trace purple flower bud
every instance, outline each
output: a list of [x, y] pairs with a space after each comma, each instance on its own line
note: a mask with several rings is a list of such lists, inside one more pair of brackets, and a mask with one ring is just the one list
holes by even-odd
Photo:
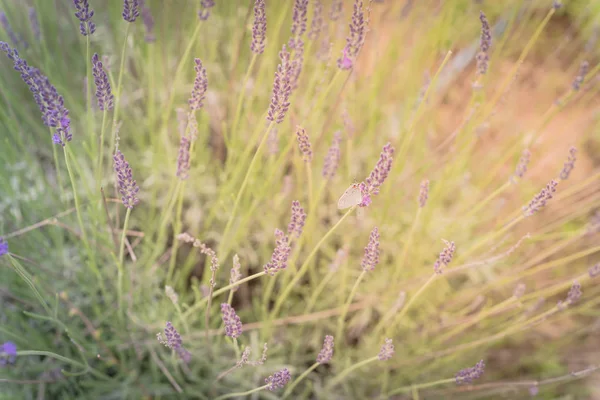
[[88, 0], [73, 0], [74, 5], [76, 9], [75, 15], [80, 22], [79, 29], [80, 27], [80, 32], [83, 36], [87, 36], [93, 34], [96, 29], [95, 23], [90, 19], [94, 16], [94, 11], [90, 9]]
[[[307, 26], [307, 20], [308, 0], [295, 0], [294, 3], [292, 17], [292, 25], [291, 30], [293, 38], [297, 38], [303, 35], [306, 30]], [[295, 47], [290, 46], [291, 49]]]
[[118, 149], [113, 157], [114, 163], [114, 170], [117, 176], [118, 190], [122, 197], [122, 201], [125, 207], [132, 209], [139, 201], [137, 194], [139, 191], [139, 187], [133, 177], [131, 167], [120, 150]]
[[419, 203], [419, 207], [422, 208], [425, 206], [428, 199], [429, 187], [429, 180], [423, 180], [420, 185], [420, 190], [418, 199]]
[[293, 237], [298, 238], [301, 236], [302, 232], [307, 216], [306, 212], [300, 205], [299, 201], [296, 200], [292, 202], [292, 213], [290, 221], [288, 225], [287, 235], [290, 239]]
[[394, 345], [392, 344], [393, 340], [391, 338], [387, 338], [386, 337], [385, 342], [382, 346], [378, 355], [378, 359], [381, 361], [384, 361], [389, 359], [393, 356], [395, 352]]
[[576, 91], [580, 90], [581, 86], [582, 85], [587, 74], [589, 69], [589, 62], [584, 60], [581, 64], [580, 67], [578, 75], [577, 75], [572, 84], [572, 90]]
[[446, 246], [439, 255], [434, 265], [434, 271], [438, 274], [442, 274], [442, 267], [447, 267], [450, 262], [451, 262], [456, 249], [455, 242], [443, 240]]
[[100, 61], [98, 54], [95, 53], [92, 58], [92, 69], [96, 90], [95, 94], [97, 99], [99, 108], [101, 111], [110, 110], [113, 108], [113, 97], [109, 79], [107, 74], [104, 70], [102, 61]]
[[297, 126], [296, 130], [296, 134], [299, 147], [301, 153], [304, 161], [308, 163], [312, 160], [312, 154], [313, 156], [311, 144], [307, 134], [304, 128]]
[[186, 363], [189, 363], [191, 359], [191, 355], [182, 345], [182, 340], [180, 335], [174, 327], [171, 322], [167, 322], [164, 331], [165, 338], [162, 337], [161, 333], [158, 333], [157, 336], [158, 341], [162, 344], [176, 352], [181, 359]]
[[180, 140], [180, 144], [178, 152], [177, 169], [176, 176], [182, 180], [187, 179], [190, 167], [190, 150], [191, 142], [188, 136], [183, 135]]
[[364, 42], [366, 30], [366, 26], [362, 0], [355, 0], [353, 13], [351, 21], [349, 25], [350, 31], [349, 35], [346, 40], [346, 46], [345, 46], [342, 58], [338, 59], [338, 67], [341, 69], [349, 69], [355, 60]]
[[145, 41], [149, 43], [155, 42], [156, 38], [153, 32], [154, 26], [155, 24], [153, 16], [149, 7], [145, 4], [145, 0], [140, 0], [140, 5], [141, 11], [140, 11], [146, 34], [145, 35]]
[[198, 58], [194, 58], [196, 75], [194, 82], [194, 85], [192, 91], [191, 96], [188, 102], [191, 110], [194, 111], [198, 110], [203, 107], [203, 101], [207, 92], [208, 82], [206, 70], [203, 66], [201, 60]]
[[[588, 269], [588, 273], [590, 278], [593, 278], [600, 275], [600, 263], [598, 263], [592, 266]], [[0, 255], [2, 255], [2, 251], [0, 246]]]
[[265, 383], [269, 385], [267, 388], [269, 391], [273, 391], [279, 388], [283, 388], [291, 379], [291, 374], [287, 368], [283, 368], [283, 369], [277, 372], [265, 379]]
[[578, 281], [574, 281], [567, 295], [566, 303], [570, 304], [569, 305], [574, 303], [578, 301], [582, 295], [581, 285]]
[[475, 380], [480, 378], [483, 375], [485, 367], [483, 360], [479, 361], [474, 367], [470, 367], [459, 371], [455, 376], [455, 380], [457, 385], [470, 384]]
[[530, 202], [524, 209], [524, 216], [530, 216], [542, 209], [550, 199], [552, 199], [553, 195], [556, 191], [556, 188], [559, 182], [555, 180], [551, 180], [546, 187], [541, 190]]
[[332, 143], [328, 151], [327, 155], [325, 159], [323, 168], [322, 172], [322, 176], [326, 179], [330, 179], [334, 177], [336, 173], [339, 163], [341, 155], [340, 148], [341, 141], [342, 137], [341, 131], [337, 131], [334, 135]]
[[4, 366], [8, 364], [12, 364], [15, 362], [17, 354], [17, 347], [13, 342], [7, 341], [0, 346], [0, 366]]
[[564, 164], [563, 168], [560, 173], [560, 179], [563, 180], [569, 179], [568, 178], [571, 172], [575, 165], [577, 149], [575, 147], [571, 146], [569, 150], [569, 154], [568, 159]]
[[531, 154], [529, 150], [525, 149], [522, 154], [520, 158], [519, 162], [516, 167], [514, 175], [515, 177], [522, 178], [526, 172], [527, 170], [528, 165], [530, 161]]
[[379, 187], [383, 184], [390, 172], [393, 160], [393, 155], [395, 150], [389, 142], [383, 148], [378, 161], [369, 176], [365, 181], [361, 188], [363, 195], [377, 195], [379, 192]]
[[317, 357], [316, 361], [321, 364], [329, 363], [332, 358], [334, 349], [334, 337], [330, 335], [326, 335], [325, 337], [323, 346]]
[[128, 22], [133, 23], [139, 15], [139, 0], [124, 0], [122, 16], [124, 20]]
[[225, 332], [226, 336], [230, 337], [235, 339], [241, 335], [242, 331], [242, 324], [240, 319], [233, 308], [227, 303], [222, 303], [221, 306], [222, 317], [225, 327]]
[[367, 245], [364, 250], [364, 255], [361, 264], [362, 269], [365, 271], [373, 271], [375, 267], [379, 262], [380, 251], [379, 247], [380, 243], [380, 237], [377, 226], [371, 231], [369, 241]]
[[284, 44], [281, 51], [279, 53], [279, 57], [281, 61], [275, 73], [272, 95], [267, 117], [268, 121], [279, 123], [283, 122], [286, 114], [290, 106], [290, 99], [292, 87], [291, 82], [294, 66], [290, 59], [290, 55], [285, 44]]
[[311, 22], [310, 30], [308, 34], [308, 38], [312, 40], [317, 39], [325, 25], [323, 15], [323, 4], [321, 0], [315, 0], [313, 8], [313, 14]]
[[250, 47], [251, 51], [256, 54], [261, 54], [264, 52], [266, 35], [267, 23], [265, 7], [265, 0], [256, 0], [254, 7], [254, 21], [252, 31], [252, 41]]
[[480, 19], [482, 27], [481, 29], [480, 50], [477, 56], [477, 68], [480, 74], [483, 75], [486, 73], [489, 65], [489, 52], [492, 42], [491, 29], [488, 21], [483, 11], [480, 11]]
[[34, 7], [30, 7], [28, 11], [28, 16], [31, 28], [35, 39], [38, 41], [41, 39], [41, 32], [38, 18], [36, 10]]
[[2, 256], [9, 253], [8, 241], [7, 243], [4, 238], [0, 237], [0, 256]]
[[264, 266], [264, 270], [268, 275], [274, 276], [278, 272], [287, 268], [287, 263], [291, 252], [291, 248], [288, 237], [281, 230], [277, 229], [275, 231], [276, 242], [276, 246], [272, 255], [270, 262]]
[[215, 6], [215, 2], [212, 0], [201, 0], [200, 5], [201, 9], [198, 11], [198, 15], [199, 19], [204, 21], [208, 19], [210, 15], [210, 9]]

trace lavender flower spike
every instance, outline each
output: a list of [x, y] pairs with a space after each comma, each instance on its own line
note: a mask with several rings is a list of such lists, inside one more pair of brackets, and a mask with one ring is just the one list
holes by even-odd
[[552, 199], [553, 195], [556, 191], [556, 188], [558, 184], [558, 180], [551, 180], [546, 187], [541, 190], [530, 202], [527, 206], [524, 207], [524, 212], [525, 216], [531, 216], [536, 212], [542, 209], [550, 199]]
[[442, 267], [447, 267], [452, 260], [454, 254], [456, 249], [455, 242], [443, 240], [446, 246], [439, 255], [434, 265], [434, 271], [438, 274], [442, 274]]
[[466, 368], [458, 372], [455, 376], [455, 380], [457, 385], [467, 384], [471, 384], [474, 380], [478, 379], [483, 375], [485, 367], [484, 360], [480, 360], [474, 367]]
[[254, 21], [252, 31], [252, 39], [250, 47], [251, 51], [256, 54], [261, 54], [264, 52], [266, 35], [267, 23], [265, 7], [265, 0], [256, 0], [254, 7]]
[[80, 22], [79, 29], [80, 27], [80, 32], [83, 36], [87, 36], [92, 34], [96, 31], [96, 26], [91, 19], [94, 15], [94, 11], [90, 9], [88, 0], [73, 0], [74, 5], [77, 11], [76, 11], [75, 15]]
[[139, 201], [137, 194], [139, 191], [139, 187], [133, 177], [131, 167], [120, 150], [117, 150], [113, 158], [114, 162], [114, 169], [117, 176], [118, 190], [122, 197], [122, 201], [125, 207], [132, 209]]
[[325, 364], [330, 362], [332, 358], [334, 349], [334, 337], [330, 335], [326, 335], [325, 337], [323, 346], [317, 357], [316, 361], [321, 364]]
[[268, 112], [267, 119], [269, 121], [278, 123], [282, 123], [290, 106], [290, 99], [292, 87], [291, 84], [292, 77], [294, 70], [294, 64], [290, 60], [290, 55], [285, 44], [284, 44], [281, 51], [279, 53], [280, 63], [275, 74], [271, 100]]
[[353, 65], [356, 58], [364, 42], [366, 33], [366, 26], [363, 8], [363, 4], [362, 0], [355, 0], [351, 22], [349, 25], [350, 33], [346, 40], [346, 45], [343, 51], [343, 56], [338, 61], [338, 67], [341, 69], [350, 69]]
[[[241, 278], [241, 265], [239, 259], [239, 257], [236, 253], [233, 257], [233, 267], [231, 268], [230, 275], [230, 284], [232, 285], [239, 281]], [[232, 287], [231, 292], [237, 291], [239, 287], [239, 285], [235, 285], [237, 286]]]
[[278, 272], [287, 268], [287, 263], [291, 252], [291, 248], [289, 244], [289, 240], [285, 233], [278, 229], [275, 230], [276, 243], [276, 247], [272, 255], [270, 262], [264, 266], [264, 270], [268, 275], [274, 276]]
[[0, 256], [2, 256], [8, 254], [9, 250], [8, 242], [6, 242], [4, 238], [0, 237]]
[[128, 22], [133, 23], [139, 15], [139, 0], [124, 0], [122, 16], [124, 20]]
[[331, 145], [326, 156], [322, 172], [322, 176], [326, 179], [331, 179], [335, 176], [339, 163], [341, 157], [340, 146], [342, 138], [341, 131], [337, 131], [334, 135], [334, 137]]
[[418, 199], [419, 203], [419, 207], [422, 208], [425, 206], [428, 199], [429, 189], [429, 180], [423, 180], [420, 185], [420, 190]]
[[194, 70], [195, 68], [196, 75], [190, 99], [189, 99], [188, 103], [192, 111], [197, 111], [203, 107], [203, 101], [207, 92], [208, 82], [206, 70], [203, 66], [201, 61], [198, 57], [194, 59], [195, 65]]
[[183, 135], [180, 140], [180, 144], [178, 152], [177, 165], [177, 170], [176, 175], [179, 179], [183, 180], [187, 179], [190, 167], [190, 152], [191, 142], [189, 136]]
[[386, 337], [385, 342], [382, 346], [378, 355], [378, 360], [383, 361], [390, 359], [394, 355], [395, 351], [392, 339], [391, 338], [387, 338]]
[[363, 271], [373, 271], [375, 267], [379, 262], [379, 258], [380, 254], [379, 243], [380, 237], [377, 226], [375, 227], [370, 234], [369, 242], [368, 243], [364, 250], [364, 255], [361, 264]]
[[515, 170], [514, 176], [520, 178], [522, 178], [525, 174], [527, 170], [528, 165], [530, 161], [531, 153], [528, 149], [525, 149], [522, 154], [520, 158], [519, 162]]
[[5, 366], [5, 365], [14, 363], [16, 359], [17, 353], [17, 346], [12, 342], [8, 341], [0, 345], [0, 366]]
[[201, 8], [202, 9], [198, 11], [198, 15], [199, 19], [204, 21], [208, 19], [210, 15], [210, 8], [214, 7], [216, 3], [212, 0], [201, 0], [200, 4]]
[[477, 68], [479, 73], [483, 75], [487, 72], [489, 64], [489, 52], [492, 42], [491, 29], [488, 21], [483, 11], [480, 11], [481, 30], [480, 49], [479, 53], [477, 55]]
[[241, 335], [242, 331], [242, 324], [240, 319], [233, 308], [227, 303], [222, 303], [221, 308], [222, 316], [225, 327], [225, 335], [234, 339], [235, 339]]
[[145, 0], [140, 0], [140, 7], [141, 11], [140, 12], [145, 29], [146, 32], [145, 37], [145, 42], [149, 43], [155, 42], [156, 38], [153, 32], [154, 27], [155, 23], [150, 8], [146, 5]]
[[113, 106], [113, 97], [110, 84], [107, 73], [103, 68], [103, 64], [100, 60], [98, 54], [95, 53], [92, 58], [92, 69], [96, 91], [95, 93], [99, 108], [102, 111], [112, 110]]
[[299, 147], [301, 153], [304, 161], [308, 163], [312, 160], [312, 156], [313, 156], [311, 144], [307, 134], [304, 128], [297, 126], [296, 130], [296, 134]]
[[291, 374], [287, 368], [283, 368], [283, 369], [277, 372], [265, 379], [265, 383], [268, 384], [267, 390], [273, 391], [279, 388], [283, 388], [291, 379]]
[[577, 149], [576, 148], [572, 146], [569, 150], [569, 154], [567, 162], [565, 162], [563, 168], [560, 173], [560, 180], [564, 180], [568, 179], [571, 172], [575, 165]]
[[314, 40], [318, 38], [324, 26], [323, 11], [323, 4], [321, 0], [315, 0], [313, 7], [313, 12], [310, 29], [308, 33], [308, 39]]
[[12, 41], [13, 46], [18, 46], [20, 43], [19, 37], [16, 34], [9, 23], [7, 15], [3, 12], [0, 11], [0, 23], [10, 39], [11, 43]]
[[39, 41], [41, 37], [41, 32], [38, 18], [36, 10], [34, 7], [30, 7], [28, 11], [28, 15], [30, 23], [31, 28], [35, 39]]
[[362, 207], [368, 206], [371, 201], [371, 195], [378, 195], [380, 186], [383, 184], [390, 172], [393, 160], [394, 148], [389, 142], [383, 148], [378, 161], [368, 178], [364, 182], [360, 184], [361, 191], [363, 195], [363, 202], [359, 205]]
[[578, 74], [574, 80], [572, 84], [572, 91], [576, 91], [580, 90], [581, 86], [583, 83], [588, 72], [589, 68], [589, 62], [584, 60], [581, 64], [580, 67]]
[[[594, 265], [590, 267], [589, 266], [588, 273], [590, 278], [593, 278], [600, 275], [600, 263], [598, 263]], [[0, 246], [0, 255], [2, 255], [2, 251]], [[1, 239], [0, 242], [1, 244]]]
[[287, 234], [289, 238], [295, 237], [297, 239], [301, 236], [304, 225], [306, 221], [307, 215], [305, 211], [301, 206], [299, 201], [296, 200], [292, 202], [292, 209], [291, 207], [292, 215], [288, 227]]
[[[294, 2], [292, 18], [292, 25], [291, 29], [292, 35], [292, 40], [299, 37], [303, 35], [306, 30], [307, 26], [307, 20], [308, 0], [295, 0]], [[289, 47], [294, 48], [291, 43]]]
[[191, 359], [191, 355], [182, 345], [182, 340], [180, 335], [174, 327], [171, 322], [167, 322], [164, 331], [165, 338], [162, 337], [161, 333], [158, 333], [157, 336], [158, 341], [162, 344], [176, 352], [181, 359], [187, 364]]

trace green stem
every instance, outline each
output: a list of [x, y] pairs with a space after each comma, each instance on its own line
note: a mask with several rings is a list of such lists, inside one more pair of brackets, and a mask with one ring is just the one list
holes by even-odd
[[271, 385], [267, 384], [249, 391], [232, 393], [220, 396], [214, 399], [215, 400], [221, 400], [230, 398], [247, 396], [249, 395], [265, 389]]
[[120, 244], [118, 263], [118, 303], [119, 313], [123, 316], [123, 306], [122, 302], [123, 290], [123, 284], [124, 266], [123, 264], [126, 235], [126, 231], [132, 208], [127, 208], [125, 219], [124, 221]]
[[55, 144], [51, 144], [52, 148], [57, 177], [57, 186], [58, 184], [61, 199], [59, 200], [64, 201], [65, 201], [64, 185], [63, 186], [62, 174], [60, 170], [60, 167], [58, 159], [58, 154], [56, 148], [57, 147]]
[[41, 356], [53, 358], [67, 363], [80, 368], [88, 368], [88, 371], [93, 375], [101, 379], [106, 380], [110, 380], [111, 378], [104, 374], [94, 369], [79, 362], [52, 352], [44, 351], [28, 350], [23, 351], [17, 351], [17, 356]]
[[366, 365], [379, 360], [378, 356], [377, 356], [364, 360], [351, 366], [344, 370], [334, 379], [326, 386], [329, 390], [341, 382], [352, 372]]
[[122, 80], [124, 69], [128, 36], [129, 36], [130, 27], [131, 23], [127, 23], [127, 25], [121, 53], [121, 59], [119, 72], [115, 94], [114, 110], [112, 127], [111, 132], [111, 145], [110, 150], [113, 151], [115, 150], [116, 134], [116, 125], [118, 120], [119, 112], [119, 108], [121, 97]]
[[362, 280], [367, 272], [367, 270], [363, 270], [358, 277], [344, 305], [343, 310], [339, 317], [338, 322], [336, 333], [336, 337], [338, 341], [341, 341], [344, 326], [344, 322], [350, 305], [357, 291], [359, 285]]
[[74, 199], [77, 218], [85, 248], [88, 254], [89, 261], [89, 265], [92, 271], [97, 277], [100, 286], [103, 293], [105, 293], [105, 289], [101, 274], [97, 267], [96, 263], [91, 250], [84, 225], [81, 213], [81, 209], [77, 192], [75, 184], [75, 181], [70, 164], [66, 146], [63, 146], [65, 161], [72, 188]]
[[[184, 180], [180, 186], [178, 192], [176, 193], [177, 201], [176, 216], [173, 225], [173, 235], [175, 239], [180, 232], [182, 223], [181, 219], [183, 206], [183, 201], [186, 182]], [[176, 263], [176, 258], [179, 245], [179, 240], [174, 240], [171, 251], [169, 266], [167, 277], [167, 281], [169, 285], [172, 285], [172, 281], [174, 270]]]
[[295, 387], [314, 370], [321, 364], [317, 362], [310, 367], [305, 371], [289, 385], [287, 387], [282, 397], [282, 400], [288, 398], [288, 397], [292, 392]]
[[92, 115], [92, 106], [91, 89], [92, 91], [91, 82], [91, 70], [90, 47], [90, 36], [86, 34], [86, 101], [87, 105], [86, 109], [88, 129], [92, 132], [89, 132], [90, 141], [92, 142], [92, 149], [94, 149], [94, 139]]
[[450, 383], [455, 383], [457, 378], [449, 378], [445, 379], [426, 383], [420, 384], [414, 384], [406, 386], [401, 387], [393, 390], [385, 395], [385, 398], [389, 398], [391, 396], [404, 392], [415, 391], [417, 390], [445, 384]]
[[104, 141], [105, 126], [106, 124], [107, 111], [106, 108], [103, 112], [101, 128], [99, 150], [99, 154], [97, 164], [97, 176], [96, 181], [99, 186], [102, 186], [103, 173]]
[[34, 293], [34, 294], [48, 315], [54, 320], [54, 318], [52, 318], [53, 314], [48, 304], [44, 299], [39, 291], [38, 291], [29, 274], [23, 266], [13, 257], [9, 253], [9, 258], [14, 268], [17, 273], [27, 284]]

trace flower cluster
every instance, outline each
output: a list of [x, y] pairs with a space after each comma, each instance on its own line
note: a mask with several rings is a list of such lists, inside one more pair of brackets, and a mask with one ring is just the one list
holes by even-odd
[[335, 176], [339, 163], [341, 157], [340, 146], [342, 138], [341, 131], [337, 131], [334, 135], [332, 143], [329, 149], [323, 165], [322, 176], [326, 179], [331, 179]]
[[450, 241], [443, 240], [446, 246], [439, 255], [438, 258], [434, 264], [434, 271], [438, 274], [442, 274], [442, 267], [447, 267], [452, 260], [456, 247], [454, 242]]
[[96, 26], [91, 19], [94, 15], [94, 11], [90, 9], [88, 0], [73, 0], [74, 5], [76, 9], [75, 15], [80, 22], [79, 28], [80, 32], [83, 36], [87, 36], [92, 34], [96, 31]]
[[276, 229], [275, 232], [276, 242], [276, 246], [271, 257], [271, 260], [264, 267], [264, 271], [269, 275], [273, 276], [279, 271], [283, 270], [287, 268], [287, 263], [291, 252], [291, 248], [288, 238], [282, 230]]
[[524, 216], [530, 216], [544, 207], [549, 200], [553, 198], [554, 193], [556, 192], [556, 188], [558, 184], [558, 180], [551, 180], [546, 187], [541, 190], [530, 202], [528, 205], [524, 207]]
[[313, 8], [313, 14], [311, 22], [310, 30], [308, 33], [308, 38], [313, 40], [317, 39], [321, 31], [325, 26], [323, 15], [323, 5], [321, 0], [315, 0]]
[[285, 44], [284, 44], [281, 51], [279, 53], [280, 62], [275, 73], [274, 81], [271, 100], [267, 116], [268, 121], [279, 123], [283, 122], [286, 114], [290, 106], [290, 99], [292, 88], [291, 81], [293, 76], [294, 66], [290, 59], [290, 55]]
[[191, 110], [194, 111], [198, 110], [203, 107], [203, 101], [205, 97], [207, 91], [208, 85], [208, 81], [207, 77], [206, 70], [203, 66], [201, 61], [198, 57], [194, 59], [195, 67], [194, 67], [196, 74], [192, 91], [191, 96], [188, 102]]
[[8, 341], [0, 345], [0, 366], [5, 366], [5, 365], [14, 363], [16, 359], [17, 353], [17, 346], [12, 342]]
[[478, 72], [482, 75], [486, 74], [489, 64], [489, 52], [492, 42], [491, 28], [485, 15], [482, 10], [480, 13], [481, 29], [480, 50], [477, 56], [477, 66]]
[[351, 69], [356, 58], [364, 42], [366, 30], [366, 26], [363, 8], [363, 4], [362, 0], [355, 0], [351, 22], [349, 25], [350, 33], [346, 40], [346, 45], [344, 48], [342, 57], [338, 59], [338, 67], [341, 69]]
[[369, 205], [371, 201], [371, 195], [378, 195], [380, 187], [387, 178], [391, 169], [393, 161], [394, 147], [388, 142], [383, 148], [378, 161], [370, 174], [364, 182], [360, 184], [361, 191], [363, 196], [363, 200], [360, 206], [365, 207]]
[[379, 244], [380, 237], [377, 226], [370, 233], [369, 241], [367, 245], [364, 250], [364, 255], [361, 264], [362, 269], [365, 271], [373, 271], [375, 267], [379, 262], [380, 253]]
[[393, 340], [390, 338], [386, 338], [384, 343], [382, 346], [378, 355], [378, 360], [383, 361], [390, 359], [394, 355], [395, 351], [393, 343]]
[[316, 361], [321, 364], [329, 363], [332, 358], [334, 349], [334, 337], [330, 335], [326, 335], [324, 341], [323, 346], [318, 355]]
[[419, 207], [422, 208], [425, 206], [428, 199], [429, 189], [429, 180], [423, 180], [420, 185], [420, 190], [418, 199], [419, 203]]
[[180, 335], [174, 327], [171, 322], [167, 322], [164, 331], [164, 339], [161, 333], [157, 333], [157, 338], [160, 343], [173, 350], [185, 363], [189, 363], [192, 355], [182, 346], [182, 340]]
[[92, 57], [92, 69], [96, 90], [95, 94], [98, 104], [99, 110], [104, 111], [111, 110], [113, 107], [113, 102], [114, 98], [112, 94], [110, 82], [107, 73], [103, 68], [103, 64], [96, 52]]
[[225, 327], [225, 335], [234, 339], [240, 336], [242, 332], [242, 325], [241, 321], [239, 317], [236, 313], [232, 306], [227, 303], [221, 303], [221, 309], [222, 317]]
[[576, 148], [572, 146], [569, 150], [569, 155], [567, 161], [565, 162], [563, 167], [559, 175], [561, 180], [566, 180], [569, 176], [575, 165], [577, 149]]
[[253, 366], [262, 365], [266, 362], [267, 358], [268, 345], [264, 342], [263, 350], [261, 358], [255, 361], [250, 361], [249, 358], [251, 351], [251, 347], [247, 346], [242, 353], [241, 358], [236, 363], [236, 368], [240, 368], [245, 365], [249, 365]]
[[8, 242], [6, 242], [4, 238], [0, 237], [0, 256], [2, 256], [8, 254], [9, 250]]
[[122, 16], [124, 20], [128, 22], [133, 23], [139, 15], [139, 0], [124, 0]]
[[201, 9], [198, 11], [198, 15], [199, 19], [204, 21], [208, 19], [210, 15], [210, 9], [215, 6], [215, 4], [214, 0], [201, 0], [200, 5]]
[[514, 176], [520, 178], [522, 178], [525, 174], [527, 170], [528, 165], [530, 161], [531, 153], [528, 149], [525, 149], [522, 154], [516, 167], [515, 170]]
[[481, 360], [473, 367], [466, 368], [458, 372], [455, 376], [455, 380], [457, 385], [470, 384], [475, 380], [479, 379], [483, 375], [485, 367], [484, 361]]
[[267, 23], [265, 7], [265, 0], [256, 0], [254, 7], [254, 21], [252, 31], [252, 39], [250, 47], [251, 51], [256, 54], [261, 54], [264, 52], [267, 26]]
[[283, 368], [283, 369], [277, 372], [265, 379], [265, 383], [268, 385], [267, 388], [269, 391], [273, 391], [279, 388], [283, 388], [291, 379], [291, 374], [287, 368]]
[[211, 265], [210, 269], [212, 273], [211, 278], [209, 283], [213, 288], [216, 284], [215, 277], [217, 271], [219, 267], [219, 261], [216, 252], [203, 243], [199, 240], [187, 233], [182, 233], [177, 235], [177, 239], [183, 241], [183, 242], [192, 244], [194, 248], [199, 248], [201, 253], [205, 255], [211, 259]]
[[113, 157], [114, 163], [114, 170], [117, 176], [118, 190], [122, 197], [122, 201], [125, 207], [132, 209], [139, 201], [137, 194], [139, 191], [139, 187], [134, 179], [133, 180], [132, 170], [129, 164], [120, 150], [117, 150]]
[[[305, 32], [307, 27], [307, 20], [308, 0], [295, 0], [294, 3], [292, 17], [292, 28], [291, 26], [292, 37], [291, 42], [295, 38], [302, 36]], [[294, 48], [293, 45], [289, 44], [291, 48]]]
[[311, 144], [307, 134], [304, 128], [297, 126], [296, 130], [296, 134], [299, 148], [303, 158], [304, 162], [310, 162], [313, 156]]
[[292, 202], [291, 215], [290, 221], [288, 225], [287, 231], [287, 235], [290, 240], [294, 237], [297, 239], [301, 236], [304, 225], [306, 221], [307, 215], [304, 209], [300, 205], [299, 201], [296, 200]]
[[582, 85], [589, 70], [589, 62], [584, 60], [581, 64], [580, 67], [578, 74], [574, 80], [572, 84], [572, 90], [576, 91], [580, 90], [581, 86]]

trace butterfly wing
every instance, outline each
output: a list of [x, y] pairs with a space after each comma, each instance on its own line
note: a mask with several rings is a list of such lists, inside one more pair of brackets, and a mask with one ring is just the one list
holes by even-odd
[[358, 185], [354, 184], [348, 188], [342, 195], [338, 201], [338, 209], [344, 209], [358, 205], [362, 202], [362, 194]]

